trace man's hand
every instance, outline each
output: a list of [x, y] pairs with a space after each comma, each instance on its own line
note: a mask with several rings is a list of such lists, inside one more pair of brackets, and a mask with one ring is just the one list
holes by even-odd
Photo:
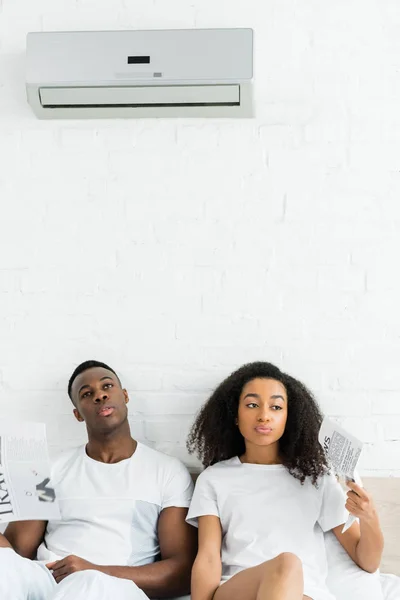
[[362, 521], [370, 522], [377, 519], [377, 512], [371, 495], [364, 489], [352, 481], [347, 481], [347, 484], [350, 490], [347, 494], [346, 508], [348, 512]]
[[52, 571], [53, 576], [57, 583], [60, 583], [64, 578], [73, 573], [85, 570], [97, 570], [97, 565], [91, 563], [79, 557], [73, 555], [69, 555], [61, 560], [46, 564], [47, 568]]

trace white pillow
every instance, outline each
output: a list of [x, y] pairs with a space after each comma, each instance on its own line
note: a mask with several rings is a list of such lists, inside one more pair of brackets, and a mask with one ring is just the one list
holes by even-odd
[[332, 594], [339, 600], [384, 600], [379, 571], [372, 574], [366, 572], [359, 568], [350, 557], [337, 539], [332, 531], [325, 534], [325, 541], [328, 565], [328, 570], [327, 585]]

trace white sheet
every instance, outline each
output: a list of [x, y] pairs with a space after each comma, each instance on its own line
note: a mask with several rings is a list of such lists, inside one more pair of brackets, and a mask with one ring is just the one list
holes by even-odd
[[385, 600], [400, 600], [400, 577], [393, 575], [389, 575], [381, 574], [381, 582], [384, 596]]

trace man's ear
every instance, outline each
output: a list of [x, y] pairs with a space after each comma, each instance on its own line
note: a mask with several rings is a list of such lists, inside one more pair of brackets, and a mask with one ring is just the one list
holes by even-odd
[[125, 403], [128, 404], [129, 400], [129, 398], [128, 393], [126, 389], [124, 389], [122, 390], [125, 398]]
[[79, 411], [75, 408], [74, 407], [73, 413], [76, 419], [80, 422], [84, 422], [84, 420], [82, 416], [80, 415]]

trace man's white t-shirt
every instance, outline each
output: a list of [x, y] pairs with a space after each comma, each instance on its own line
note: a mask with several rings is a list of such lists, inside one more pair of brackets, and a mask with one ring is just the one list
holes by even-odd
[[37, 559], [48, 562], [73, 554], [96, 564], [127, 566], [139, 566], [153, 562], [159, 557], [160, 551], [157, 532], [158, 519], [162, 510], [169, 507], [189, 507], [193, 486], [189, 472], [179, 460], [138, 443], [134, 454], [129, 458], [113, 464], [104, 463], [91, 459], [83, 446], [63, 454], [53, 465], [51, 482], [55, 488], [61, 511], [61, 520], [48, 522], [44, 539], [38, 550]]
[[326, 586], [327, 566], [323, 533], [346, 522], [348, 515], [345, 506], [345, 498], [343, 490], [333, 475], [325, 475], [320, 478], [317, 489], [308, 478], [303, 485], [291, 475], [283, 465], [242, 464], [238, 456], [211, 466], [201, 473], [197, 480], [187, 519], [192, 525], [197, 525], [197, 516], [212, 515], [219, 517], [223, 535], [221, 553], [223, 582], [245, 568], [253, 567], [284, 552], [294, 553], [302, 560], [305, 586], [304, 593], [314, 600], [333, 600]]

